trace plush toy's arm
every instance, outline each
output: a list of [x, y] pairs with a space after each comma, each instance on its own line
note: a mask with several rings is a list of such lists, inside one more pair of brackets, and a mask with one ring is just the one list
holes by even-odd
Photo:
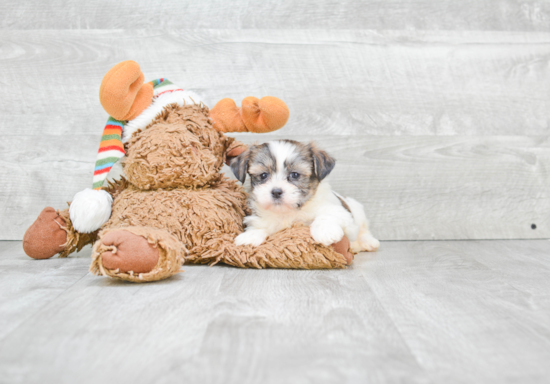
[[213, 127], [221, 132], [247, 132], [264, 133], [274, 131], [283, 127], [289, 119], [289, 110], [285, 103], [276, 97], [268, 96], [261, 99], [254, 97], [246, 97], [242, 102], [242, 107], [238, 108], [233, 100], [228, 98], [220, 100], [210, 111], [210, 116], [213, 121]]
[[354, 258], [354, 254], [351, 251], [351, 245], [349, 240], [345, 235], [341, 240], [336, 243], [333, 243], [331, 246], [335, 252], [341, 254], [345, 257], [347, 264], [347, 265], [351, 265], [352, 262]]

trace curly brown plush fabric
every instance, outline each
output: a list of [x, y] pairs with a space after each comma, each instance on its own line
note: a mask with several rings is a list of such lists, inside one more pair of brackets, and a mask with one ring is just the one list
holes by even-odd
[[64, 250], [59, 253], [59, 257], [63, 258], [74, 252], [79, 252], [83, 247], [96, 241], [97, 237], [97, 231], [92, 233], [81, 233], [75, 230], [72, 225], [69, 214], [69, 209], [64, 209], [66, 210], [57, 211], [58, 214], [66, 224], [62, 228], [67, 234], [67, 238], [66, 242], [64, 246]]
[[225, 151], [233, 140], [212, 128], [208, 118], [208, 108], [201, 105], [188, 106], [180, 107], [176, 105], [171, 105], [147, 127], [143, 131], [133, 135], [126, 145], [127, 151], [123, 166], [128, 181], [139, 188], [146, 190], [181, 187], [190, 188], [202, 187], [218, 180], [220, 176], [219, 171], [225, 160]]
[[67, 234], [67, 241], [59, 256], [63, 257], [87, 244], [94, 242], [91, 268], [92, 273], [135, 282], [145, 282], [163, 279], [180, 272], [182, 263], [211, 264], [223, 263], [242, 268], [290, 268], [309, 269], [344, 268], [347, 263], [346, 257], [330, 248], [315, 243], [311, 237], [309, 228], [298, 225], [272, 235], [259, 247], [234, 245], [234, 238], [243, 231], [243, 219], [248, 212], [246, 193], [237, 181], [229, 179], [219, 172], [227, 157], [243, 150], [243, 145], [213, 128], [208, 115], [208, 108], [202, 105], [170, 105], [144, 130], [136, 132], [125, 145], [126, 155], [122, 165], [126, 176], [104, 188], [113, 198], [111, 217], [99, 230], [91, 234], [79, 234], [72, 226], [67, 209], [59, 212], [59, 217], [66, 223], [63, 227]]
[[245, 213], [243, 209], [246, 203], [246, 196], [243, 190], [234, 180], [230, 180], [224, 177], [215, 185], [209, 188], [199, 189], [178, 188], [169, 190], [161, 189], [153, 191], [142, 190], [131, 185], [117, 196], [113, 202], [111, 218], [103, 228], [118, 228], [132, 226], [141, 226], [166, 230], [187, 246], [190, 252], [201, 253], [202, 249], [193, 249], [197, 247], [203, 247], [206, 241], [228, 233], [234, 237], [243, 231], [242, 222]]
[[205, 251], [198, 255], [188, 255], [189, 261], [215, 264], [219, 262], [243, 268], [280, 268], [303, 269], [320, 269], [345, 268], [347, 263], [344, 256], [330, 248], [321, 245], [314, 242], [311, 236], [309, 227], [301, 225], [296, 225], [291, 228], [280, 231], [269, 237], [259, 247], [234, 245], [234, 236], [223, 236], [206, 242]]

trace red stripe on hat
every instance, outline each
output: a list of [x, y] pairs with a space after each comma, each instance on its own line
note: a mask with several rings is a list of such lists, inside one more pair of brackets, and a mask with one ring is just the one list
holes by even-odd
[[98, 175], [99, 174], [108, 173], [112, 167], [109, 167], [95, 171], [94, 172], [94, 176]]
[[160, 93], [158, 93], [156, 97], [160, 97], [158, 96], [168, 93], [170, 93], [178, 91], [183, 91], [183, 89], [175, 89], [171, 90], [167, 90]]
[[103, 147], [99, 149], [98, 153], [99, 153], [112, 150], [117, 150], [124, 154], [126, 154], [125, 153], [124, 149], [118, 146], [106, 146], [108, 147]]

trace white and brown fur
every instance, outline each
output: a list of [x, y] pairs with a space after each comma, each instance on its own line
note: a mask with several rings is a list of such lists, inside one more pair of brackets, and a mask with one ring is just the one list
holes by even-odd
[[310, 226], [313, 239], [318, 242], [327, 246], [339, 241], [345, 235], [350, 239], [352, 252], [375, 251], [379, 246], [379, 241], [373, 237], [368, 228], [368, 222], [362, 205], [352, 198], [343, 197], [332, 191], [331, 187], [325, 179], [335, 166], [335, 160], [324, 151], [317, 148], [313, 143], [305, 144], [290, 140], [282, 140], [251, 146], [231, 162], [230, 166], [237, 179], [244, 183], [247, 173], [250, 177], [251, 183], [249, 203], [253, 214], [243, 219], [247, 229], [234, 240], [237, 245], [250, 244], [257, 247], [270, 235], [299, 222]]

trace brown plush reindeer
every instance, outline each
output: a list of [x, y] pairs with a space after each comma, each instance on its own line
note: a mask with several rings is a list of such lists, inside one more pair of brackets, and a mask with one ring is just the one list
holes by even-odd
[[[240, 109], [231, 99], [223, 99], [211, 110], [202, 104], [199, 96], [179, 88], [164, 78], [143, 84], [143, 75], [136, 62], [128, 61], [117, 64], [105, 76], [100, 87], [100, 101], [111, 117], [104, 131], [94, 175], [94, 188], [79, 192], [68, 209], [60, 210], [46, 207], [24, 235], [23, 248], [30, 257], [44, 259], [58, 254], [63, 258], [89, 244], [93, 244], [91, 271], [98, 274], [136, 282], [160, 280], [178, 273], [184, 263], [224, 263], [239, 267], [267, 268], [342, 268], [354, 258], [349, 251], [349, 241], [345, 238], [331, 247], [315, 244], [307, 227], [296, 226], [275, 234], [259, 247], [236, 246], [233, 239], [243, 231], [243, 217], [247, 214], [246, 195], [239, 183], [226, 177], [219, 171], [226, 160], [241, 153], [246, 146], [225, 135], [226, 132], [267, 132], [282, 128], [289, 116], [286, 104], [275, 97], [245, 98]], [[116, 161], [124, 155], [123, 166], [125, 177], [103, 187], [108, 171]]]

